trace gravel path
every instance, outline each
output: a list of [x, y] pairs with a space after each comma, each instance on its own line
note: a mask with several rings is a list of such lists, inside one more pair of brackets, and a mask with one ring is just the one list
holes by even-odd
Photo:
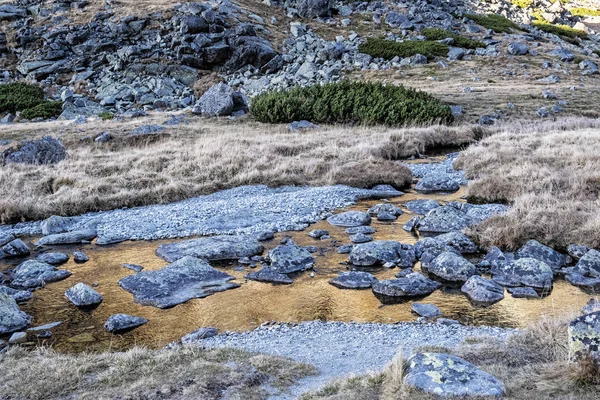
[[[148, 206], [95, 213], [89, 213], [78, 217], [78, 221], [71, 230], [81, 229], [94, 220], [98, 234], [99, 244], [129, 240], [149, 240], [186, 237], [200, 235], [271, 232], [299, 230], [329, 215], [330, 211], [354, 204], [359, 199], [374, 197], [391, 197], [403, 194], [390, 188], [379, 190], [366, 190], [339, 185], [322, 187], [291, 187], [271, 188], [261, 185], [239, 187], [170, 204]], [[4, 226], [0, 226], [0, 233], [11, 233], [17, 235], [41, 235], [40, 221]]]
[[289, 357], [298, 361], [311, 364], [319, 369], [320, 375], [301, 380], [298, 385], [294, 386], [289, 395], [277, 395], [274, 399], [291, 399], [307, 391], [315, 389], [336, 378], [373, 371], [380, 371], [393, 357], [400, 347], [407, 355], [417, 347], [428, 345], [453, 347], [463, 342], [467, 337], [480, 336], [489, 336], [505, 338], [516, 331], [493, 327], [477, 327], [458, 325], [448, 325], [429, 323], [408, 323], [390, 324], [327, 322], [311, 321], [292, 326], [286, 324], [263, 327], [247, 332], [229, 332], [201, 341], [205, 347], [234, 347], [256, 352]]

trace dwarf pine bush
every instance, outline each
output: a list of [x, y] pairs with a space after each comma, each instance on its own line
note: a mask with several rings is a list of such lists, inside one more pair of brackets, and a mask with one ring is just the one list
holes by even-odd
[[297, 87], [283, 91], [270, 91], [257, 96], [252, 100], [251, 113], [259, 122], [274, 123], [287, 123], [300, 120], [308, 120], [315, 123], [360, 123], [368, 125], [381, 124], [391, 126], [425, 124], [434, 122], [451, 123], [453, 117], [449, 107], [429, 94], [401, 86], [385, 85], [378, 83], [342, 81], [335, 83], [305, 87]]
[[367, 38], [367, 40], [359, 46], [359, 52], [368, 54], [375, 58], [381, 58], [390, 60], [397, 56], [403, 58], [411, 57], [417, 54], [421, 54], [429, 59], [436, 57], [443, 57], [448, 55], [449, 48], [447, 45], [434, 41], [427, 40], [423, 41], [414, 40], [401, 42], [397, 42], [380, 38]]
[[5, 113], [7, 112], [14, 113], [18, 111], [22, 112], [22, 116], [27, 119], [32, 119], [40, 117], [45, 118], [51, 118], [61, 113], [62, 102], [54, 102], [46, 100], [42, 88], [36, 85], [20, 82], [11, 83], [0, 85], [0, 113]]
[[422, 34], [429, 40], [432, 41], [441, 40], [445, 39], [450, 38], [454, 39], [454, 46], [464, 48], [470, 49], [485, 48], [486, 46], [484, 43], [468, 38], [440, 28], [426, 28], [422, 30]]

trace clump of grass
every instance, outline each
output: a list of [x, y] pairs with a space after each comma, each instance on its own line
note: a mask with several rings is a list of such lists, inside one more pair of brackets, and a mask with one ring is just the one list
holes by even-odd
[[41, 348], [31, 351], [16, 347], [0, 355], [0, 367], [3, 372], [3, 378], [0, 382], [0, 397], [36, 400], [60, 398], [97, 399], [132, 398], [159, 398], [164, 399], [203, 398], [207, 399], [218, 398], [225, 392], [234, 398], [265, 399], [269, 396], [264, 386], [273, 386], [283, 390], [300, 378], [317, 373], [314, 367], [278, 357], [250, 353], [232, 349], [205, 350], [194, 346], [188, 346], [170, 350], [153, 350], [137, 348], [121, 353], [108, 352], [102, 353], [60, 354], [48, 349]]
[[469, 19], [478, 24], [497, 33], [511, 33], [515, 30], [519, 30], [519, 26], [512, 21], [500, 15], [492, 14], [485, 15], [475, 14], [465, 14], [464, 16]]
[[436, 57], [442, 57], [447, 56], [449, 49], [447, 45], [430, 40], [422, 41], [414, 40], [401, 42], [397, 42], [380, 38], [367, 38], [367, 40], [359, 46], [359, 51], [363, 53], [371, 55], [372, 57], [390, 60], [396, 57], [404, 58], [411, 57], [418, 54], [425, 56], [429, 59]]
[[344, 81], [322, 85], [316, 85], [309, 87], [298, 87], [285, 91], [272, 91], [256, 96], [252, 102], [251, 113], [259, 122], [276, 123], [285, 123], [301, 120], [307, 120], [317, 123], [359, 123], [369, 125], [378, 124], [392, 126], [417, 125], [435, 122], [448, 123], [452, 121], [453, 117], [449, 107], [429, 94], [401, 86], [385, 85], [378, 83]]
[[98, 114], [98, 117], [104, 121], [110, 120], [114, 119], [115, 115], [113, 113], [106, 111], [105, 111]]
[[554, 34], [571, 43], [578, 44], [577, 39], [588, 39], [588, 35], [585, 31], [578, 30], [566, 25], [561, 25], [551, 24], [547, 22], [534, 22], [533, 26], [545, 32], [549, 33]]
[[62, 102], [46, 101], [42, 88], [36, 85], [20, 82], [12, 82], [12, 83], [0, 85], [0, 113], [4, 113], [8, 112], [13, 113], [20, 111], [25, 119], [43, 118], [45, 119], [57, 116], [62, 111]]
[[531, 7], [533, 3], [533, 0], [511, 0], [511, 4], [518, 8], [525, 9]]
[[442, 40], [448, 38], [454, 39], [454, 46], [470, 49], [474, 49], [479, 48], [486, 47], [484, 43], [465, 37], [443, 29], [439, 28], [425, 28], [422, 32], [427, 39], [431, 41]]
[[574, 7], [569, 10], [573, 16], [584, 16], [582, 17], [590, 16], [597, 17], [595, 16], [600, 16], [600, 9], [596, 9], [580, 7]]

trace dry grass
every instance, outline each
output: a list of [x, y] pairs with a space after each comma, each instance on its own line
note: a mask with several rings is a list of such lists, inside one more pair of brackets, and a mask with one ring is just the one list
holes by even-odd
[[594, 247], [600, 246], [600, 218], [597, 212], [600, 207], [600, 155], [597, 150], [600, 145], [600, 120], [568, 119], [558, 124], [528, 125], [507, 127], [504, 132], [487, 138], [478, 144], [469, 148], [459, 159], [457, 163], [474, 181], [469, 187], [469, 195], [472, 200], [490, 202], [506, 202], [513, 206], [508, 215], [490, 219], [472, 230], [478, 241], [486, 246], [494, 245], [514, 249], [531, 238], [558, 248], [562, 248], [574, 242]]
[[218, 398], [241, 399], [263, 399], [268, 397], [264, 386], [268, 385], [284, 390], [298, 379], [316, 373], [314, 367], [297, 363], [278, 357], [254, 354], [232, 349], [205, 350], [195, 347], [183, 347], [172, 350], [152, 350], [136, 348], [123, 353], [111, 353], [66, 355], [42, 348], [30, 351], [17, 346], [0, 355], [0, 368], [4, 376], [0, 383], [0, 399], [47, 399], [66, 398], [89, 399], [191, 399], [214, 399]]
[[[398, 188], [404, 188], [411, 183], [410, 171], [393, 160], [425, 152], [436, 147], [465, 145], [487, 134], [487, 130], [471, 126], [394, 129], [333, 126], [302, 133], [289, 133], [284, 126], [272, 126], [250, 122], [233, 122], [190, 118], [191, 123], [168, 128], [167, 134], [156, 140], [134, 141], [127, 135], [139, 122], [99, 121], [86, 125], [82, 134], [81, 127], [58, 122], [39, 124], [16, 125], [0, 132], [0, 139], [15, 139], [39, 137], [51, 132], [65, 141], [70, 157], [54, 166], [5, 165], [0, 172], [0, 222], [7, 223], [30, 219], [41, 219], [54, 214], [74, 215], [86, 212], [170, 202], [246, 184], [287, 185], [315, 185], [346, 184], [359, 187], [371, 187], [377, 184], [391, 184]], [[116, 139], [104, 145], [81, 139], [84, 135], [93, 136], [105, 130], [111, 132]], [[143, 120], [145, 124], [163, 122], [165, 115]]]
[[[458, 356], [463, 358], [497, 377], [506, 385], [506, 400], [592, 400], [600, 398], [600, 371], [597, 365], [591, 362], [575, 363], [568, 362], [567, 339], [567, 330], [568, 318], [560, 319], [544, 319], [503, 342], [490, 338], [476, 338], [452, 352]], [[386, 400], [431, 400], [438, 398], [405, 388], [402, 384], [402, 357], [397, 355], [390, 366], [381, 373], [355, 377], [342, 381], [335, 382], [303, 397], [303, 400], [325, 399]], [[432, 349], [421, 349], [426, 352]]]

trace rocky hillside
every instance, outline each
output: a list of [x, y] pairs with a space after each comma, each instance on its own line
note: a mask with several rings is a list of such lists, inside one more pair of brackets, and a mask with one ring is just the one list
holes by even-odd
[[[400, 70], [435, 62], [444, 69], [450, 63], [476, 59], [491, 64], [500, 55], [517, 56], [551, 54], [558, 61], [566, 63], [563, 69], [573, 65], [587, 75], [596, 74], [600, 47], [597, 11], [589, 0], [570, 1], [566, 6], [546, 0], [458, 1], [425, 0], [407, 1], [347, 2], [327, 0], [249, 1], [188, 2], [179, 4], [122, 1], [18, 0], [0, 5], [0, 48], [3, 81], [25, 80], [42, 84], [50, 99], [64, 102], [62, 119], [111, 114], [139, 115], [148, 110], [192, 108], [197, 113], [216, 115], [247, 113], [248, 97], [269, 89], [336, 81], [359, 71]], [[382, 58], [361, 48], [367, 37], [379, 36], [398, 43], [436, 40], [446, 47], [432, 57], [417, 50], [405, 57]], [[496, 26], [480, 18], [487, 13], [510, 18]], [[199, 101], [208, 88], [220, 81], [228, 83], [215, 88]], [[423, 34], [430, 28], [444, 29], [432, 37]], [[465, 46], [459, 38], [475, 39], [475, 45]], [[14, 117], [9, 115], [3, 121], [10, 122]]]

